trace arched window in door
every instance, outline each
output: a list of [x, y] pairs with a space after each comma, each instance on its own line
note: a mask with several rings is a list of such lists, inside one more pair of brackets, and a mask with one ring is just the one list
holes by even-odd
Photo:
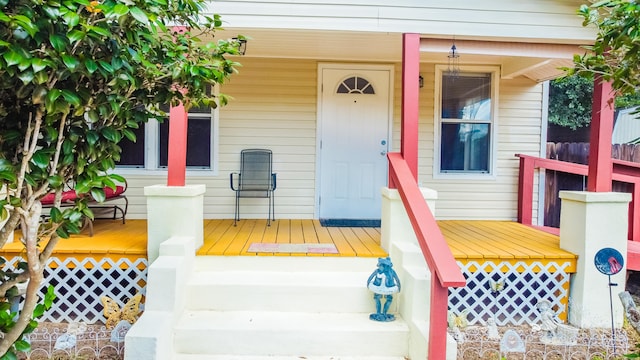
[[367, 79], [361, 77], [355, 76], [347, 78], [340, 83], [336, 92], [342, 94], [351, 94], [355, 93], [364, 94], [376, 94], [372, 85]]

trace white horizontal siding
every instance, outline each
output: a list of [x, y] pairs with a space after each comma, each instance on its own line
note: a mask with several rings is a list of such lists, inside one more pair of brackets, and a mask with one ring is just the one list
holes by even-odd
[[[239, 74], [233, 76], [231, 81], [223, 86], [222, 92], [233, 97], [229, 104], [220, 110], [219, 178], [209, 179], [205, 201], [205, 218], [230, 218], [233, 214], [234, 194], [229, 188], [228, 173], [239, 170], [241, 150], [247, 148], [267, 148], [273, 150], [273, 164], [277, 177], [277, 189], [275, 193], [276, 216], [280, 218], [313, 218], [315, 193], [316, 119], [316, 62], [307, 60], [244, 59]], [[246, 218], [265, 218], [267, 209], [267, 199], [241, 199], [241, 215]]]
[[[497, 134], [496, 177], [484, 179], [433, 178], [434, 148], [433, 138], [434, 134], [434, 65], [422, 64], [420, 73], [425, 79], [425, 86], [420, 90], [419, 97], [420, 124], [419, 131], [419, 182], [424, 186], [438, 191], [438, 197], [436, 215], [437, 219], [464, 219], [515, 220], [517, 213], [517, 192], [519, 160], [514, 156], [517, 152], [537, 156], [540, 150], [542, 85], [526, 79], [501, 80], [499, 86], [499, 114]], [[394, 134], [394, 149], [398, 152], [400, 133], [400, 84], [396, 84], [396, 96]], [[401, 78], [400, 69], [396, 77]]]
[[[229, 173], [239, 171], [241, 150], [247, 148], [267, 148], [273, 151], [274, 170], [277, 174], [277, 190], [275, 194], [276, 216], [280, 218], [313, 218], [315, 202], [316, 114], [316, 78], [317, 66], [315, 61], [301, 60], [270, 60], [245, 58], [239, 72], [221, 88], [222, 92], [233, 97], [229, 104], [220, 108], [218, 172], [218, 176], [187, 175], [187, 184], [202, 184], [206, 185], [204, 218], [232, 218], [234, 213], [234, 193], [229, 187]], [[154, 175], [125, 174], [129, 186], [126, 194], [130, 202], [128, 218], [146, 218], [147, 210], [144, 186], [166, 183], [166, 172], [158, 172]], [[241, 199], [241, 215], [245, 218], [266, 218], [267, 208], [267, 199]]]
[[[278, 175], [278, 188], [275, 194], [276, 218], [313, 218], [315, 208], [316, 162], [317, 62], [310, 60], [292, 60], [244, 58], [241, 72], [222, 88], [223, 92], [233, 97], [229, 104], [220, 110], [218, 176], [187, 176], [187, 182], [205, 184], [207, 188], [204, 209], [206, 218], [229, 218], [233, 217], [234, 195], [229, 188], [229, 173], [239, 169], [240, 151], [245, 148], [270, 148], [274, 153], [274, 170]], [[517, 202], [518, 160], [513, 154], [520, 153], [538, 155], [540, 150], [542, 86], [526, 79], [501, 80], [499, 88], [499, 114], [497, 134], [496, 178], [479, 180], [451, 179], [433, 179], [434, 147], [434, 64], [422, 64], [421, 74], [425, 79], [425, 87], [420, 89], [419, 164], [419, 182], [440, 192], [436, 214], [439, 219], [515, 219]], [[129, 218], [146, 218], [146, 200], [143, 194], [143, 186], [165, 183], [166, 175], [127, 175], [129, 185], [128, 196], [130, 200]], [[400, 142], [401, 84], [401, 65], [396, 63], [395, 70], [392, 149], [398, 151]], [[266, 199], [242, 199], [242, 216], [246, 218], [265, 218], [267, 209]]]
[[456, 1], [428, 1], [416, 0], [394, 1], [266, 1], [229, 0], [211, 2], [208, 12], [221, 14], [226, 27], [333, 30], [344, 31], [407, 32], [427, 34], [434, 36], [443, 35], [507, 38], [551, 39], [562, 40], [593, 40], [593, 31], [582, 27], [580, 18], [575, 15], [581, 1], [519, 1], [503, 0], [481, 1], [470, 0]]

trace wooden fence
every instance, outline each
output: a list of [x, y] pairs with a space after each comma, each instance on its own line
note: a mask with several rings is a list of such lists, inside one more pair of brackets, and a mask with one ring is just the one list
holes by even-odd
[[[574, 190], [581, 191], [586, 189], [587, 180], [585, 176], [571, 174], [549, 170], [545, 170], [545, 193], [544, 226], [559, 227], [560, 223], [560, 200], [558, 195], [560, 190]], [[547, 143], [547, 158], [581, 164], [588, 164], [589, 150], [589, 143]], [[622, 160], [640, 163], [640, 145], [626, 144], [614, 144], [612, 147], [612, 158]], [[612, 190], [618, 192], [631, 192], [633, 185], [626, 183], [614, 182]]]

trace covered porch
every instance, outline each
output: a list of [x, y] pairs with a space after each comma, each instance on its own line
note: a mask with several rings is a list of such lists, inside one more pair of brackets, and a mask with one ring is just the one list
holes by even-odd
[[[511, 308], [505, 305], [513, 302], [534, 304], [540, 298], [552, 298], [554, 308], [562, 319], [566, 319], [569, 289], [569, 275], [577, 270], [577, 256], [560, 248], [558, 236], [513, 221], [476, 221], [442, 220], [437, 223], [451, 252], [467, 283], [465, 287], [451, 288], [448, 295], [449, 310], [455, 314], [468, 313], [469, 324], [482, 323], [494, 310], [499, 325], [536, 320], [535, 306]], [[204, 243], [195, 253], [199, 260], [217, 263], [216, 258], [262, 257], [299, 258], [340, 257], [345, 260], [384, 257], [389, 254], [381, 245], [381, 229], [370, 227], [323, 227], [318, 220], [278, 219], [268, 227], [265, 220], [242, 220], [234, 227], [232, 219], [208, 219], [203, 221]], [[94, 225], [94, 236], [87, 231], [61, 240], [52, 257], [52, 267], [73, 267], [68, 270], [58, 269], [64, 272], [94, 272], [96, 266], [105, 270], [116, 266], [126, 273], [136, 270], [123, 283], [144, 286], [148, 264], [147, 240], [150, 235], [147, 220], [129, 220], [124, 224], [118, 220], [97, 220]], [[6, 245], [0, 251], [8, 259], [19, 257], [24, 247], [17, 241]], [[504, 281], [505, 292], [498, 294], [491, 293], [491, 281]], [[396, 252], [391, 255], [400, 272], [402, 267]], [[76, 294], [74, 285], [69, 285], [64, 296]], [[499, 311], [492, 308], [495, 300], [504, 305]], [[68, 283], [61, 274], [61, 283]], [[420, 256], [419, 262], [426, 261]]]

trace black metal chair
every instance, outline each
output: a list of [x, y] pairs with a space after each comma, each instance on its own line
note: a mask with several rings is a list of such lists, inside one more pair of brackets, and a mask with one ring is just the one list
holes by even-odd
[[276, 174], [272, 172], [272, 151], [267, 149], [246, 149], [241, 151], [241, 163], [240, 172], [232, 172], [230, 175], [230, 187], [235, 193], [235, 206], [234, 227], [240, 219], [239, 198], [269, 198], [269, 203], [267, 225], [270, 226], [271, 220], [275, 220], [274, 191], [276, 190]]

